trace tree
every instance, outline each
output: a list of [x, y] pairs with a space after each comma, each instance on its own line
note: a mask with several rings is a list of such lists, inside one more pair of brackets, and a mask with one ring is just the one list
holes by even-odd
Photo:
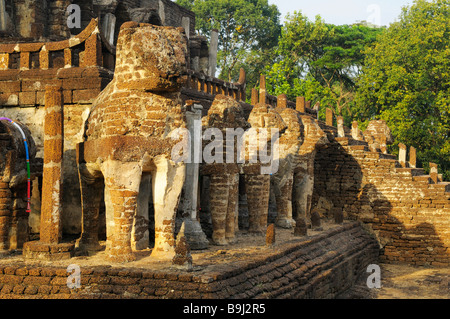
[[269, 57], [272, 47], [277, 45], [281, 27], [279, 9], [274, 5], [269, 5], [267, 0], [177, 0], [176, 3], [193, 11], [196, 15], [196, 31], [200, 34], [209, 37], [211, 30], [215, 29], [219, 31], [218, 69], [220, 73], [218, 77], [227, 81], [237, 80], [240, 67], [244, 67], [249, 71], [258, 72], [255, 78], [259, 77], [260, 67], [272, 62]]
[[268, 84], [274, 95], [285, 93], [291, 98], [300, 95], [312, 100], [319, 101], [322, 106], [334, 109], [337, 114], [344, 115], [349, 122], [352, 112], [356, 79], [360, 73], [364, 60], [363, 50], [366, 45], [375, 41], [376, 35], [380, 33], [382, 29], [370, 27], [364, 24], [346, 25], [339, 26], [327, 24], [318, 15], [313, 22], [299, 12], [295, 11], [293, 15], [288, 15], [278, 44], [278, 60], [268, 71]]
[[[413, 146], [418, 150], [418, 160], [424, 168], [428, 168], [428, 162], [435, 162], [440, 164], [446, 178], [450, 178], [450, 4], [450, 0], [436, 0], [432, 1], [416, 0], [412, 6], [404, 8], [398, 22], [391, 25], [366, 52], [365, 66], [359, 80], [356, 100], [359, 106], [357, 115], [361, 119], [381, 118], [387, 121], [397, 142]], [[397, 149], [394, 145], [393, 152]]]

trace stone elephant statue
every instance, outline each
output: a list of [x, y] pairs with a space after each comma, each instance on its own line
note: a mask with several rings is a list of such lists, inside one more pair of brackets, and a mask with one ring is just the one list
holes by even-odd
[[172, 136], [177, 129], [187, 127], [180, 91], [185, 79], [187, 55], [187, 40], [182, 28], [155, 26], [150, 24], [127, 22], [122, 25], [118, 36], [116, 64], [114, 78], [95, 100], [86, 121], [84, 141], [77, 145], [77, 152], [82, 200], [82, 233], [76, 247], [81, 251], [100, 250], [98, 239], [98, 216], [101, 197], [104, 190], [107, 235], [106, 246], [107, 259], [121, 263], [134, 260], [133, 248], [147, 246], [139, 244], [139, 240], [148, 240], [148, 210], [138, 208], [148, 204], [150, 193], [148, 189], [151, 181], [155, 219], [155, 245], [150, 256], [161, 258], [173, 258], [175, 242], [174, 236], [176, 211], [185, 178], [185, 163], [172, 160], [172, 149], [180, 141]]

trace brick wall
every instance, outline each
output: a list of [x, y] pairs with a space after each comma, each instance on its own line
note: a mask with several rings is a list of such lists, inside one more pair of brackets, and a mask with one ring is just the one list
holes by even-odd
[[216, 298], [332, 298], [351, 287], [358, 277], [365, 272], [369, 264], [376, 263], [378, 255], [378, 244], [363, 228], [359, 222], [351, 222], [324, 232], [318, 235], [299, 242], [278, 246], [264, 257], [256, 257], [231, 264], [221, 264], [206, 272], [188, 272], [168, 267], [164, 270], [122, 268], [102, 266], [81, 267], [81, 288], [71, 290], [67, 286], [68, 274], [65, 267], [56, 267], [29, 265], [22, 263], [9, 264], [5, 262], [0, 264], [0, 299], [15, 298], [169, 298]]
[[335, 128], [330, 128], [322, 123], [322, 127], [327, 130], [331, 143], [328, 148], [319, 151], [316, 156], [315, 171], [315, 185], [313, 207], [318, 206], [329, 207], [325, 212], [331, 218], [335, 210], [342, 210], [347, 218], [360, 220], [369, 225], [377, 237], [382, 247], [381, 258], [387, 262], [403, 262], [420, 265], [448, 266], [450, 262], [450, 184], [445, 182], [433, 183], [430, 177], [422, 169], [402, 167], [396, 158], [392, 155], [369, 151], [366, 143], [355, 141], [348, 137], [335, 139]]
[[[2, 115], [21, 122], [29, 128], [38, 149], [37, 157], [43, 157], [43, 139], [44, 91], [47, 84], [61, 85], [64, 93], [64, 128], [65, 134], [64, 157], [64, 192], [63, 203], [64, 207], [63, 222], [63, 231], [68, 234], [78, 234], [81, 230], [81, 201], [79, 187], [78, 174], [76, 168], [76, 143], [80, 142], [84, 129], [84, 121], [93, 101], [112, 78], [112, 74], [102, 68], [93, 67], [89, 68], [68, 68], [43, 70], [39, 69], [23, 70], [6, 70], [1, 72], [0, 91], [0, 111]], [[34, 231], [38, 231], [38, 225], [31, 225]], [[31, 212], [36, 214], [40, 212]]]

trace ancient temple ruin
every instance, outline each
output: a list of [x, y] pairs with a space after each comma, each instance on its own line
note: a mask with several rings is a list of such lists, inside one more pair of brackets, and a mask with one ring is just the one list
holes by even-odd
[[[236, 84], [214, 78], [217, 50], [217, 32], [211, 34], [210, 41], [194, 33], [195, 14], [167, 0], [88, 1], [0, 0], [0, 269], [2, 258], [21, 258], [12, 274], [6, 269], [0, 275], [16, 276], [24, 286], [21, 295], [104, 296], [121, 295], [184, 298], [245, 298], [262, 297], [291, 298], [332, 297], [350, 286], [369, 264], [378, 260], [419, 265], [448, 266], [450, 261], [449, 215], [450, 211], [450, 183], [443, 181], [436, 164], [430, 163], [430, 174], [417, 167], [415, 149], [401, 144], [398, 158], [388, 153], [387, 146], [393, 142], [389, 129], [384, 121], [372, 121], [363, 132], [355, 121], [350, 129], [344, 126], [343, 119], [327, 108], [325, 122], [318, 118], [319, 105], [300, 97], [290, 102], [284, 94], [277, 97], [266, 94], [263, 74], [258, 89], [253, 88], [250, 104], [245, 99], [246, 77], [243, 69]], [[98, 285], [96, 290], [68, 290], [64, 283], [48, 291], [25, 278], [36, 276], [47, 282], [47, 277], [64, 277], [66, 269], [57, 262], [80, 262], [80, 255], [89, 260], [102, 253], [102, 265], [85, 271], [91, 283], [102, 277], [118, 283], [119, 289]], [[250, 259], [232, 264], [222, 253], [259, 238], [265, 250], [260, 253], [239, 252]], [[202, 274], [194, 277], [189, 271], [202, 264], [201, 253], [215, 247], [222, 249], [212, 257], [218, 269], [204, 266]], [[81, 26], [67, 28], [68, 8], [71, 3], [81, 7]], [[26, 265], [27, 260], [55, 261], [56, 269]], [[126, 267], [128, 277], [102, 269], [105, 264]], [[171, 269], [172, 260], [190, 267]], [[155, 269], [152, 260], [161, 261], [164, 269]], [[269, 246], [264, 242], [267, 229], [271, 230]], [[166, 278], [174, 288], [169, 290], [160, 278]], [[279, 243], [278, 230], [288, 237]], [[323, 276], [314, 275], [320, 267]]]

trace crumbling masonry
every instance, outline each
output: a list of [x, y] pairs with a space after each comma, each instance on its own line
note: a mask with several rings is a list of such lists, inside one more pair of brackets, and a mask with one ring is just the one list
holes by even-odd
[[[91, 297], [124, 295], [175, 298], [332, 297], [350, 286], [367, 265], [378, 260], [447, 267], [450, 262], [450, 183], [443, 181], [436, 164], [431, 163], [429, 176], [416, 163], [416, 150], [400, 143], [398, 158], [387, 153], [387, 145], [394, 143], [389, 129], [384, 121], [372, 121], [363, 133], [355, 121], [351, 128], [344, 127], [343, 119], [327, 108], [325, 122], [318, 119], [318, 105], [299, 97], [294, 101], [266, 94], [264, 75], [259, 90], [253, 88], [251, 104], [245, 103], [245, 73], [242, 69], [237, 83], [224, 82], [214, 77], [217, 34], [214, 30], [209, 41], [194, 33], [195, 15], [167, 0], [88, 1], [0, 0], [0, 118], [13, 119], [25, 135], [12, 122], [0, 120], [0, 293], [27, 296], [75, 296], [86, 293]], [[23, 266], [2, 266], [1, 259], [18, 253], [31, 260], [67, 260], [80, 255], [93, 256], [103, 249], [106, 254], [105, 264], [118, 265], [132, 264], [138, 254], [150, 251], [152, 260], [178, 263], [178, 268], [125, 270], [126, 276], [99, 268], [88, 268], [85, 273], [99, 291], [70, 291], [56, 279], [64, 276], [65, 269]], [[252, 255], [248, 262], [228, 265], [198, 276], [189, 273], [198, 261], [190, 253], [217, 245], [229, 250], [243, 238], [263, 238], [269, 227], [271, 240], [264, 254]], [[188, 148], [193, 145], [202, 154], [209, 154], [223, 162], [173, 160], [173, 150], [177, 147]], [[81, 9], [81, 28], [68, 28], [66, 7], [77, 3]], [[209, 129], [217, 129], [226, 138], [218, 149], [204, 136]], [[229, 147], [227, 128], [242, 133], [243, 148]], [[269, 151], [271, 163], [249, 151], [255, 146]], [[279, 230], [292, 231], [289, 244], [277, 243]], [[315, 223], [327, 223], [335, 226], [309, 238], [323, 229]], [[27, 158], [30, 169], [30, 190], [27, 195]], [[94, 278], [105, 278], [111, 285], [103, 285]], [[191, 139], [183, 139], [183, 130], [191, 132]], [[236, 162], [226, 162], [230, 153]]]

